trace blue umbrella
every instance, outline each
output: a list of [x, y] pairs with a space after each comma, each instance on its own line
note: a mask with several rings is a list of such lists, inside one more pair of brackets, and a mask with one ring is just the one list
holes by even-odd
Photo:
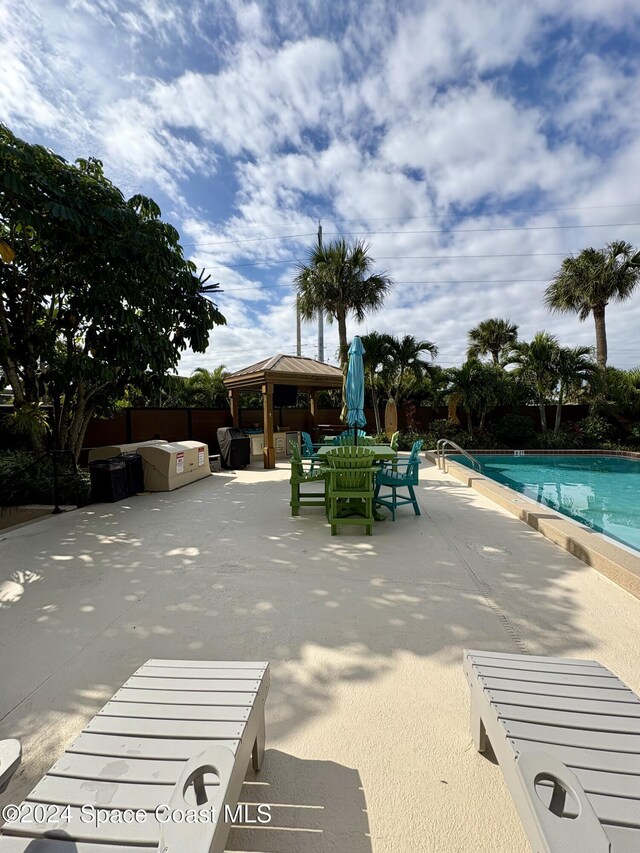
[[357, 444], [357, 428], [366, 426], [366, 418], [364, 412], [364, 376], [363, 355], [365, 351], [359, 336], [355, 336], [352, 341], [348, 352], [349, 356], [349, 362], [346, 383], [346, 400], [347, 410], [346, 424], [354, 428], [354, 444]]

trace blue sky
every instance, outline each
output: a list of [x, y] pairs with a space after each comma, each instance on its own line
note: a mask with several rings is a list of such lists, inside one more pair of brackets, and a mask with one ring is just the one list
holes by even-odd
[[[564, 344], [594, 344], [593, 323], [548, 314], [541, 301], [545, 286], [566, 254], [621, 238], [640, 246], [640, 57], [640, 8], [636, 0], [503, 0], [431, 0], [411, 2], [180, 0], [5, 0], [0, 6], [0, 119], [24, 138], [48, 145], [69, 159], [96, 155], [125, 194], [142, 192], [154, 197], [181, 234], [185, 251], [225, 289], [218, 302], [230, 325], [214, 332], [206, 355], [184, 354], [180, 372], [224, 363], [232, 370], [278, 351], [295, 351], [295, 324], [292, 282], [295, 260], [305, 257], [321, 219], [326, 240], [341, 234], [366, 238], [379, 268], [397, 282], [386, 308], [358, 329], [411, 334], [437, 342], [442, 366], [463, 361], [467, 330], [481, 319], [502, 315], [519, 324], [523, 339], [544, 328], [558, 335]], [[610, 362], [623, 367], [639, 365], [640, 291], [631, 302], [608, 308]], [[316, 327], [304, 324], [303, 354], [317, 356]], [[326, 327], [326, 357], [335, 360], [336, 329]]]

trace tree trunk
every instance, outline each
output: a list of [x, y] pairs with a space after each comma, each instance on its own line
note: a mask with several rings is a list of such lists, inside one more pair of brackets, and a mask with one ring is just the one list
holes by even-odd
[[347, 362], [348, 356], [348, 347], [346, 323], [346, 315], [344, 310], [338, 311], [336, 316], [338, 328], [339, 340], [339, 354], [341, 367], [344, 367]]
[[560, 385], [556, 413], [554, 429], [554, 434], [558, 435], [560, 427], [561, 422], [562, 410], [564, 391], [562, 383]]
[[499, 366], [499, 356], [500, 350], [492, 350], [491, 352], [493, 360], [494, 365]]
[[607, 343], [605, 319], [605, 305], [599, 305], [593, 307], [593, 313], [595, 325], [596, 337], [597, 362], [598, 366], [602, 368], [606, 367], [607, 359]]
[[547, 433], [546, 408], [544, 400], [538, 403], [539, 407], [541, 424], [543, 434]]
[[469, 434], [472, 434], [473, 432], [472, 418], [471, 411], [470, 409], [466, 409], [467, 426], [467, 430]]

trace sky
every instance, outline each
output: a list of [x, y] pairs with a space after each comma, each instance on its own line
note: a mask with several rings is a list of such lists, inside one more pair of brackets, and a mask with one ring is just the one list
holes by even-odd
[[[180, 374], [224, 364], [232, 371], [279, 352], [295, 352], [294, 277], [297, 263], [306, 259], [322, 223], [324, 243], [341, 237], [366, 240], [377, 271], [389, 274], [395, 284], [384, 308], [360, 325], [349, 320], [349, 335], [376, 330], [434, 341], [439, 348], [437, 363], [446, 367], [464, 361], [469, 328], [489, 317], [509, 317], [525, 341], [544, 328], [566, 345], [594, 345], [593, 322], [547, 312], [543, 292], [565, 256], [621, 238], [640, 247], [640, 4], [635, 0], [361, 0], [263, 0], [0, 0], [0, 118], [21, 138], [46, 145], [70, 160], [91, 156], [102, 159], [107, 175], [129, 196], [139, 192], [153, 197], [179, 232], [186, 254], [222, 286], [217, 302], [229, 325], [214, 329], [206, 354], [183, 353]], [[628, 303], [608, 307], [609, 362], [619, 367], [639, 366], [640, 289]], [[317, 324], [303, 324], [302, 355], [318, 356]], [[336, 361], [336, 325], [325, 325], [325, 359]]]

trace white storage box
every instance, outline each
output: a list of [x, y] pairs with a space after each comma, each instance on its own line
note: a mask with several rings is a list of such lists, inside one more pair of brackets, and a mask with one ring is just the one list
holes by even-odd
[[154, 446], [139, 446], [138, 451], [143, 458], [145, 486], [146, 491], [170, 491], [210, 475], [209, 454], [207, 445], [196, 441], [179, 442], [159, 444]]

